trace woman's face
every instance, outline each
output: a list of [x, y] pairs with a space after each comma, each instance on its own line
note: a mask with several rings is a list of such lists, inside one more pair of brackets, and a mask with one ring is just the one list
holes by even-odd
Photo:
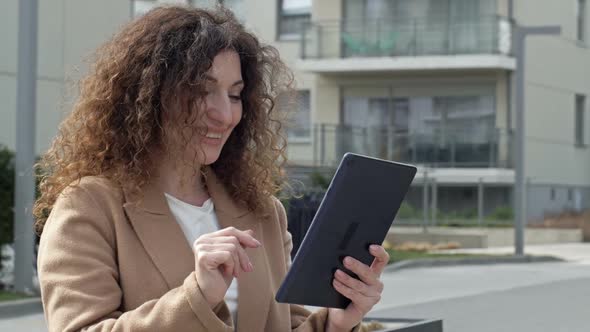
[[223, 146], [242, 117], [242, 105], [241, 94], [244, 84], [241, 74], [240, 58], [236, 52], [232, 50], [221, 51], [214, 59], [212, 66], [206, 74], [206, 95], [202, 104], [203, 109], [199, 112], [199, 117], [196, 127], [188, 130], [197, 129], [185, 151], [185, 159], [192, 163], [196, 162], [200, 165], [208, 165], [214, 163], [219, 157]]

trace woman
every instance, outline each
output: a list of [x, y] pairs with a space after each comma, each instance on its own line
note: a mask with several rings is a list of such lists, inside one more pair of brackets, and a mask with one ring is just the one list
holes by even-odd
[[50, 172], [44, 176], [41, 186], [41, 196], [36, 203], [37, 230], [41, 235], [38, 262], [39, 277], [45, 314], [50, 331], [226, 331], [325, 331], [361, 330], [360, 320], [379, 299], [383, 287], [378, 278], [389, 257], [380, 245], [370, 249], [376, 259], [371, 267], [349, 258], [344, 264], [360, 276], [361, 282], [341, 272], [335, 273], [334, 287], [353, 302], [345, 309], [324, 309], [312, 314], [300, 306], [275, 303], [274, 295], [289, 267], [292, 244], [283, 207], [273, 195], [278, 189], [277, 181], [284, 147], [273, 101], [278, 93], [289, 87], [290, 77], [274, 48], [262, 44], [239, 24], [230, 12], [222, 9], [211, 11], [178, 7], [157, 8], [127, 26], [100, 49], [96, 63], [81, 85], [79, 101], [60, 127], [60, 133], [41, 163], [41, 168]]

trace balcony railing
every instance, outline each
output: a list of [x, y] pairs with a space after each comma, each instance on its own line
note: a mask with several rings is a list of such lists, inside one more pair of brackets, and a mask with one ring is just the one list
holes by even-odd
[[319, 166], [336, 166], [345, 152], [351, 152], [363, 154], [384, 159], [432, 167], [510, 168], [512, 156], [512, 136], [509, 132], [499, 129], [492, 130], [488, 135], [477, 134], [475, 138], [472, 132], [455, 131], [435, 134], [418, 134], [396, 133], [394, 127], [354, 127], [346, 125], [317, 124], [310, 129], [313, 140], [313, 146], [309, 152], [291, 156], [291, 162], [295, 164], [305, 164]]
[[429, 18], [400, 18], [365, 20], [327, 21], [311, 22], [303, 24], [301, 31], [301, 59], [317, 59], [363, 57], [445, 55], [487, 54], [496, 54], [511, 55], [511, 38], [512, 24], [509, 19], [495, 15], [466, 20], [449, 20]]

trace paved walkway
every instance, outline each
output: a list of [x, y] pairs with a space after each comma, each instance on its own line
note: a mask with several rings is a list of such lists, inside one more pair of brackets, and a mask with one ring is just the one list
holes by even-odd
[[[555, 294], [562, 294], [561, 285], [570, 290], [563, 298], [559, 305], [569, 304], [584, 311], [588, 304], [588, 283], [590, 276], [590, 242], [552, 245], [530, 245], [525, 247], [525, 253], [532, 255], [549, 255], [561, 258], [567, 262], [553, 263], [511, 264], [488, 266], [462, 266], [406, 269], [384, 274], [383, 281], [386, 286], [381, 302], [372, 311], [372, 315], [405, 318], [443, 318], [445, 323], [445, 331], [475, 331], [474, 325], [481, 329], [482, 322], [493, 327], [498, 315], [491, 315], [499, 308], [507, 308], [516, 312], [522, 311], [523, 316], [515, 315], [503, 322], [507, 330], [520, 331], [559, 331], [555, 328], [561, 318], [566, 319], [572, 324], [567, 331], [586, 331], [586, 315], [575, 321], [579, 312], [573, 312], [570, 316], [555, 317], [556, 307], [551, 305], [549, 312], [541, 310], [548, 303], [556, 302], [549, 295], [545, 295], [545, 287], [555, 286]], [[31, 315], [0, 319], [0, 331], [46, 332], [43, 315], [38, 313]], [[466, 249], [451, 250], [446, 252], [461, 253], [512, 254], [514, 250], [511, 246], [504, 248]], [[534, 316], [550, 329], [541, 330], [526, 325]], [[471, 313], [468, 323], [463, 313], [466, 308], [478, 308]], [[483, 305], [487, 303], [494, 303], [493, 308], [481, 308], [474, 305]], [[539, 308], [531, 310], [533, 303], [538, 303]], [[509, 303], [518, 303], [516, 307]]]
[[[565, 244], [530, 245], [526, 245], [524, 252], [529, 255], [537, 255], [541, 256], [546, 255], [553, 256], [567, 261], [586, 265], [590, 265], [590, 243], [567, 243]], [[496, 254], [500, 255], [505, 254], [514, 254], [514, 247], [494, 247], [492, 248], [460, 249], [438, 251], [436, 252], [453, 253], [488, 254]]]

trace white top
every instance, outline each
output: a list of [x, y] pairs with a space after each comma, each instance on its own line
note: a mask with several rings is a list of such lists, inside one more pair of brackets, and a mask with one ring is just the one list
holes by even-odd
[[[219, 230], [219, 226], [215, 212], [213, 203], [211, 199], [206, 200], [201, 207], [186, 203], [166, 193], [164, 193], [170, 209], [176, 220], [180, 226], [191, 248], [195, 240], [202, 235]], [[237, 300], [238, 296], [237, 281], [238, 280], [234, 279], [226, 293], [225, 300], [234, 319], [234, 325], [237, 325]]]

